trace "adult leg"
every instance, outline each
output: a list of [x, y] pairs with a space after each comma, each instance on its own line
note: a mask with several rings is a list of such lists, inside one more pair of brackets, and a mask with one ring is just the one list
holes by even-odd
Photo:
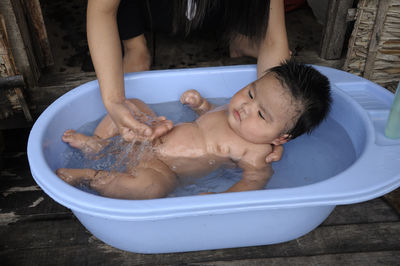
[[136, 72], [141, 71], [145, 71], [150, 69], [151, 62], [151, 58], [149, 50], [147, 46], [147, 42], [144, 34], [139, 35], [139, 36], [122, 41], [124, 47], [123, 68], [125, 73]]
[[124, 48], [123, 68], [125, 73], [148, 70], [150, 67], [150, 54], [148, 49], [146, 40], [143, 33], [146, 31], [147, 17], [148, 12], [147, 1], [143, 0], [121, 0], [118, 10], [117, 16], [118, 28], [119, 32]]
[[256, 58], [258, 57], [259, 49], [259, 44], [246, 36], [238, 33], [233, 38], [230, 42], [229, 47], [230, 53], [230, 57], [234, 58], [244, 56], [248, 56]]

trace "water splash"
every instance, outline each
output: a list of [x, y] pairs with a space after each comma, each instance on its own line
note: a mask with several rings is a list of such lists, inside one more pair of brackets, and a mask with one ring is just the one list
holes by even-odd
[[[128, 168], [132, 168], [138, 165], [139, 162], [144, 159], [143, 156], [151, 156], [152, 150], [152, 145], [150, 141], [144, 140], [139, 140], [139, 138], [135, 138], [129, 142], [125, 141], [121, 136], [117, 136], [110, 139], [108, 144], [98, 153], [94, 155], [85, 156], [90, 161], [96, 160], [97, 161], [101, 158], [106, 158], [106, 165], [103, 164], [98, 166], [103, 167], [102, 171], [103, 170], [116, 171], [121, 172], [125, 172]], [[157, 120], [153, 117], [139, 110], [130, 110], [135, 119], [149, 126], [151, 126]]]

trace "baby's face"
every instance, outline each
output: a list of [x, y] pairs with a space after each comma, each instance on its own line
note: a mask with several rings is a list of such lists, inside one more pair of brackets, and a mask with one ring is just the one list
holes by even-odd
[[272, 73], [269, 73], [260, 79], [248, 85], [236, 93], [232, 98], [229, 104], [228, 112], [228, 122], [231, 128], [240, 136], [250, 142], [260, 144], [281, 144], [278, 140], [279, 137], [285, 137], [284, 133], [294, 125], [295, 120], [298, 116], [298, 105], [293, 99], [289, 91], [283, 87], [281, 83], [276, 79]]

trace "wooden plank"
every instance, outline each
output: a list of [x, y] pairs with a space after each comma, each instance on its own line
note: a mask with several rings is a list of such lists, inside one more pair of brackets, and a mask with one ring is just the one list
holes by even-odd
[[[17, 223], [7, 226], [0, 226], [0, 255], [2, 259], [9, 262], [13, 265], [31, 265], [32, 261], [37, 265], [59, 265], [143, 265], [172, 264], [198, 263], [214, 261], [230, 261], [279, 257], [283, 258], [309, 256], [318, 256], [326, 254], [355, 253], [363, 253], [400, 250], [400, 241], [398, 237], [400, 233], [400, 223], [386, 223], [331, 226], [320, 227], [308, 234], [298, 239], [280, 244], [252, 247], [181, 253], [157, 254], [139, 254], [122, 251], [109, 246], [98, 240], [80, 226], [76, 220], [69, 220], [45, 221], [38, 221], [26, 223]], [[397, 252], [393, 255], [398, 256]]]
[[195, 263], [191, 263], [191, 265], [201, 265], [208, 266], [206, 265], [221, 266], [251, 266], [274, 265], [308, 266], [313, 265], [335, 266], [342, 265], [349, 265], [358, 266], [373, 265], [392, 266], [399, 265], [400, 257], [400, 251], [383, 251], [381, 252], [346, 253], [321, 255], [297, 257], [283, 258], [282, 257], [276, 258], [251, 259], [245, 260], [223, 261], [218, 261]]
[[37, 58], [40, 63], [41, 63], [41, 67], [49, 66], [54, 64], [54, 61], [50, 45], [48, 38], [46, 29], [39, 0], [24, 0], [26, 7], [26, 11], [28, 19], [29, 19], [34, 31], [33, 33], [33, 37], [36, 41], [35, 43], [39, 46], [37, 50], [38, 55]]
[[349, 45], [346, 58], [343, 69], [352, 73], [358, 75], [362, 76], [368, 51], [368, 47], [372, 34], [373, 26], [374, 28], [373, 22], [375, 19], [376, 13], [376, 9], [378, 4], [378, 0], [360, 0], [358, 3], [356, 15], [356, 21], [349, 41]]
[[29, 86], [33, 86], [36, 85], [40, 75], [40, 70], [36, 61], [32, 47], [31, 39], [29, 35], [29, 31], [25, 16], [20, 1], [0, 0], [0, 13], [4, 15], [12, 51], [15, 59], [15, 63], [18, 70], [25, 78]]
[[47, 75], [43, 77], [40, 81], [40, 85], [36, 87], [30, 88], [30, 101], [33, 105], [33, 111], [35, 114], [39, 114], [45, 110], [51, 103], [64, 94], [80, 85], [93, 80], [97, 78], [94, 72], [90, 72], [88, 73], [60, 74], [58, 75]]
[[[0, 62], [2, 67], [0, 70], [0, 77], [9, 77], [17, 76], [18, 72], [15, 65], [14, 57], [11, 51], [11, 47], [9, 43], [8, 36], [6, 28], [5, 21], [2, 15], [0, 13], [0, 55], [1, 57]], [[13, 89], [15, 97], [9, 91], [8, 95], [7, 95], [11, 105], [9, 108], [16, 109], [22, 109], [23, 112], [27, 121], [32, 122], [32, 117], [30, 113], [29, 108], [25, 100], [24, 96], [20, 87], [14, 87]], [[10, 112], [13, 113], [13, 111]]]
[[397, 189], [385, 195], [384, 197], [392, 207], [396, 209], [396, 210], [400, 215], [400, 188], [397, 188]]
[[364, 72], [363, 76], [368, 79], [372, 78], [371, 77], [374, 64], [376, 57], [381, 34], [388, 9], [391, 0], [380, 0], [379, 3], [376, 16], [375, 19], [374, 26], [371, 38], [369, 45], [368, 52], [365, 65]]
[[394, 92], [400, 78], [400, 2], [395, 0], [387, 0], [383, 1], [371, 0], [359, 0], [355, 25], [350, 39], [348, 52], [343, 69], [351, 73], [365, 77]]
[[79, 73], [66, 73], [68, 74], [60, 73], [53, 73], [45, 75], [43, 75], [39, 81], [39, 87], [43, 88], [55, 86], [62, 86], [71, 88], [87, 82], [96, 79], [96, 75], [95, 72], [81, 72]]
[[354, 0], [330, 0], [329, 3], [327, 18], [327, 22], [324, 29], [323, 36], [321, 44], [320, 53], [320, 57], [324, 59], [337, 59], [341, 57], [345, 36], [347, 28], [347, 19], [348, 10], [352, 7]]
[[393, 222], [400, 221], [400, 217], [398, 213], [381, 198], [377, 198], [372, 200], [356, 204], [337, 206], [328, 218], [324, 221], [322, 225], [327, 226], [349, 224], [365, 223], [386, 222]]
[[379, 35], [379, 42], [376, 54], [376, 58], [371, 71], [370, 80], [376, 82], [394, 92], [400, 79], [400, 2], [392, 0], [388, 8], [382, 31]]
[[4, 17], [1, 13], [0, 15], [0, 67], [0, 76], [2, 77], [6, 77], [15, 75], [16, 73], [14, 58], [12, 55], [11, 48], [9, 41], [6, 25]]
[[24, 82], [23, 77], [22, 75], [14, 75], [16, 76], [0, 77], [0, 89], [7, 89], [11, 88], [20, 87], [24, 86]]

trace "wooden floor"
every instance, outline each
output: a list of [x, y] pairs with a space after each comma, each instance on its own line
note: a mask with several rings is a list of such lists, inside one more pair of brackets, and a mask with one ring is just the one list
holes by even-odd
[[382, 198], [375, 199], [363, 203], [337, 207], [324, 223], [312, 232], [298, 239], [280, 244], [252, 247], [166, 254], [139, 254], [122, 251], [105, 244], [90, 234], [80, 223], [69, 210], [58, 204], [44, 193], [35, 183], [29, 170], [25, 147], [30, 129], [3, 131], [3, 139], [13, 140], [5, 144], [5, 149], [1, 155], [0, 190], [0, 265], [7, 265], [159, 265], [336, 265], [400, 265], [400, 214]]
[[[345, 206], [338, 206], [323, 224], [305, 236], [289, 242], [273, 245], [183, 253], [161, 254], [138, 254], [121, 251], [105, 244], [90, 234], [80, 223], [69, 210], [58, 204], [44, 193], [34, 182], [29, 169], [26, 153], [26, 145], [30, 127], [0, 131], [0, 265], [183, 265], [346, 265], [400, 265], [400, 212], [390, 205], [384, 197], [362, 203]], [[156, 38], [154, 51], [156, 56], [153, 68], [160, 69], [227, 65], [234, 64], [255, 63], [255, 59], [230, 59], [219, 47], [209, 46], [194, 39], [181, 46], [167, 38]], [[65, 92], [82, 83], [95, 79], [94, 73], [80, 71], [80, 65], [73, 63], [85, 54], [79, 49], [79, 56], [71, 57], [65, 56], [58, 61], [57, 67], [42, 78], [40, 87], [30, 89], [30, 102], [34, 113], [38, 114], [54, 100]], [[291, 49], [300, 62], [339, 67], [342, 60], [326, 61], [318, 58], [318, 43], [316, 35], [321, 33], [321, 27], [315, 26], [307, 27], [307, 31], [293, 29], [291, 25], [305, 24], [311, 17], [300, 14], [310, 12], [306, 10], [300, 10], [299, 16], [288, 16], [288, 29]], [[73, 49], [66, 44], [58, 47], [67, 51]], [[69, 40], [71, 36], [58, 35], [60, 40]], [[42, 1], [50, 5], [53, 1]], [[54, 18], [58, 18], [58, 13], [54, 13]], [[73, 0], [78, 3], [87, 1]], [[53, 10], [59, 10], [57, 6]]]

